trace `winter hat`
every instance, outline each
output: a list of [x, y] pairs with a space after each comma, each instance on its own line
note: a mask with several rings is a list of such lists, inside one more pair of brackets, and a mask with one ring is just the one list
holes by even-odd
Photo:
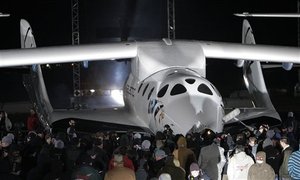
[[258, 159], [264, 161], [262, 162], [266, 162], [266, 153], [262, 151], [258, 151], [260, 152], [257, 152], [256, 157], [257, 161]]
[[268, 138], [264, 140], [263, 143], [263, 149], [268, 146], [273, 145], [273, 143], [271, 139]]
[[6, 144], [8, 146], [12, 143], [12, 139], [10, 137], [6, 136], [4, 136], [1, 141], [2, 141], [2, 144]]
[[60, 140], [56, 140], [54, 144], [54, 147], [58, 149], [63, 149], [64, 147], [64, 142]]
[[166, 151], [164, 151], [160, 149], [159, 149], [155, 151], [155, 157], [159, 157], [163, 158], [167, 156], [165, 152]]
[[273, 130], [269, 130], [266, 132], [266, 136], [269, 138], [271, 138], [275, 135], [275, 131]]
[[192, 163], [190, 166], [190, 172], [193, 171], [199, 171], [200, 169], [198, 164], [196, 163]]
[[187, 145], [186, 138], [182, 136], [180, 137], [179, 138], [177, 142], [178, 148], [181, 147], [186, 147]]
[[157, 180], [171, 180], [172, 179], [170, 175], [171, 174], [166, 173], [162, 173], [159, 177], [159, 179]]
[[10, 138], [11, 138], [12, 142], [13, 141], [15, 137], [14, 134], [10, 133], [9, 132], [6, 136]]
[[294, 113], [292, 112], [288, 112], [288, 117], [293, 117], [294, 115]]
[[148, 140], [144, 140], [141, 145], [142, 150], [145, 151], [149, 151], [151, 144], [152, 143]]
[[135, 133], [133, 137], [135, 139], [141, 139], [141, 134], [139, 133]]

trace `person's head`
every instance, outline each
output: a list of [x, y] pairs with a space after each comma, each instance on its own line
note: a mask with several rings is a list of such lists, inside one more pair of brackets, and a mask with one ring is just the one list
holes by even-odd
[[187, 147], [187, 142], [185, 137], [182, 136], [181, 135], [177, 141], [177, 144], [178, 148], [182, 148]]
[[159, 180], [171, 180], [172, 179], [170, 174], [166, 173], [162, 173], [162, 175], [161, 173], [158, 179]]
[[266, 162], [266, 153], [262, 151], [258, 151], [260, 152], [257, 152], [256, 157], [256, 163], [261, 164]]
[[253, 147], [254, 146], [257, 144], [257, 139], [254, 137], [249, 137], [249, 143], [248, 144]]
[[35, 113], [34, 109], [30, 109], [30, 115], [35, 115]]
[[282, 136], [280, 140], [280, 144], [282, 148], [284, 148], [288, 146], [289, 144], [288, 138], [286, 136]]
[[237, 134], [236, 139], [236, 144], [241, 145], [245, 145], [246, 143], [246, 139], [245, 134], [241, 133], [239, 134]]
[[114, 154], [113, 157], [113, 166], [115, 167], [119, 166], [117, 167], [122, 167], [123, 165], [123, 155], [121, 154]]
[[289, 117], [293, 117], [294, 115], [294, 113], [290, 111], [291, 112], [288, 112], [287, 116]]
[[242, 145], [237, 145], [235, 151], [236, 154], [241, 153], [239, 152], [244, 152], [245, 151], [245, 147]]
[[156, 149], [154, 156], [155, 154], [155, 160], [158, 161], [166, 157], [167, 156], [165, 152], [166, 151], [164, 151], [160, 149], [158, 149], [157, 151]]
[[210, 129], [204, 129], [201, 135], [201, 136], [203, 140], [206, 145], [209, 145], [213, 143], [216, 136], [215, 132]]
[[4, 148], [5, 148], [11, 145], [12, 141], [12, 139], [10, 137], [6, 136], [4, 136], [1, 141], [1, 147]]
[[76, 124], [74, 120], [72, 119], [69, 121], [69, 125], [72, 127], [74, 127]]
[[196, 163], [192, 163], [190, 166], [190, 175], [193, 177], [198, 177], [200, 173], [200, 169], [198, 164]]
[[100, 148], [103, 148], [103, 143], [102, 139], [95, 139], [94, 142], [94, 146], [96, 146]]

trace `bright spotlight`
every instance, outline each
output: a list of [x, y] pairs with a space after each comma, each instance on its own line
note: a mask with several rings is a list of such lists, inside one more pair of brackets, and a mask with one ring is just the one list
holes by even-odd
[[124, 106], [123, 91], [121, 90], [111, 90], [111, 96], [115, 101], [116, 102], [121, 105]]
[[90, 92], [93, 93], [95, 92], [95, 89], [90, 89]]

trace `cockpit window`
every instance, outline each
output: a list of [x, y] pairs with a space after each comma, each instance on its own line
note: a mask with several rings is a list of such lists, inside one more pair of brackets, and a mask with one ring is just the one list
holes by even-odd
[[147, 99], [149, 100], [154, 90], [154, 86], [150, 91], [148, 95], [148, 98]]
[[149, 85], [150, 84], [147, 84], [144, 89], [142, 96], [144, 96], [145, 93]]
[[141, 88], [143, 85], [143, 83], [141, 83], [138, 89], [138, 94], [140, 92]]
[[157, 95], [158, 99], [159, 98], [163, 97], [166, 93], [167, 90], [169, 86], [169, 84], [166, 85], [162, 88], [160, 90]]
[[200, 84], [198, 87], [198, 91], [201, 93], [208, 94], [209, 95], [213, 95], [212, 91], [210, 90], [208, 86], [204, 84]]
[[190, 84], [193, 84], [195, 81], [195, 79], [189, 78], [190, 79], [186, 79], [185, 81]]
[[181, 84], [176, 84], [172, 89], [170, 93], [171, 97], [172, 96], [180, 94], [184, 93], [188, 90]]

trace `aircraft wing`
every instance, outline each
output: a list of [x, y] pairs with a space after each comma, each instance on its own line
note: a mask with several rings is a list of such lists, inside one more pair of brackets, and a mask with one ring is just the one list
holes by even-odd
[[135, 42], [131, 43], [128, 42], [124, 43], [116, 43], [98, 44], [88, 45], [66, 46], [43, 47], [28, 49], [6, 50], [0, 50], [0, 67], [4, 67], [24, 65], [41, 64], [63, 63], [72, 62], [76, 62], [86, 60], [110, 60], [132, 58], [137, 56], [137, 47]]
[[[65, 46], [47, 47], [43, 47], [31, 49], [25, 49], [3, 50], [0, 51], [0, 67], [19, 66], [25, 65], [40, 64], [62, 63], [83, 61], [84, 60], [110, 60], [130, 58], [138, 57], [138, 45], [141, 43], [148, 43], [146, 42], [123, 42], [119, 43], [94, 44], [88, 45]], [[203, 48], [204, 56], [208, 58], [227, 59], [240, 59], [256, 61], [281, 62], [285, 62], [300, 63], [300, 48], [294, 47], [263, 45], [250, 45], [235, 43], [225, 43], [217, 42], [199, 41], [199, 49]]]
[[202, 41], [201, 43], [204, 53], [205, 57], [209, 58], [226, 59], [241, 59], [255, 61], [281, 62], [287, 62], [300, 63], [300, 48], [294, 47], [277, 46], [249, 44], [226, 43], [218, 42], [206, 42]]

